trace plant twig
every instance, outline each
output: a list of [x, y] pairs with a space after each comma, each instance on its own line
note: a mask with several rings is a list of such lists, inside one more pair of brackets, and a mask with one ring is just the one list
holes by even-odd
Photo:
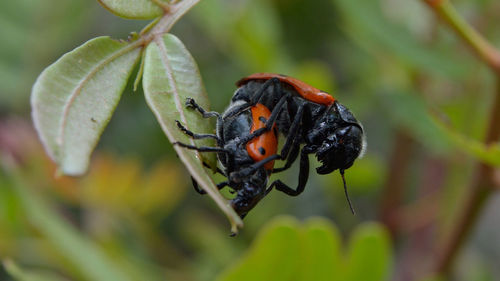
[[408, 134], [401, 130], [398, 130], [395, 140], [390, 161], [388, 174], [386, 178], [385, 188], [382, 193], [380, 208], [380, 219], [386, 226], [393, 237], [398, 237], [399, 231], [399, 224], [396, 218], [396, 213], [400, 208], [401, 203], [403, 196], [403, 191], [407, 172], [414, 146], [414, 141]]
[[[454, 226], [444, 244], [437, 252], [438, 256], [434, 270], [440, 273], [448, 273], [453, 262], [460, 248], [463, 244], [467, 236], [471, 231], [473, 226], [480, 214], [487, 200], [494, 189], [494, 168], [480, 162], [477, 166], [475, 175], [472, 180], [469, 191], [469, 195]], [[496, 91], [492, 108], [488, 129], [486, 134], [485, 143], [490, 144], [498, 141], [500, 137], [500, 100], [500, 51], [496, 49], [480, 34], [465, 21], [456, 11], [448, 0], [423, 0], [428, 4], [445, 23], [449, 25], [496, 74], [497, 80]]]
[[156, 36], [160, 36], [165, 33], [169, 31], [176, 22], [190, 9], [201, 0], [184, 0], [170, 5], [170, 9], [162, 18], [152, 29], [147, 35]]
[[[482, 60], [490, 66], [497, 76], [497, 89], [490, 119], [489, 126], [485, 140], [486, 144], [492, 143], [498, 141], [500, 134], [500, 128], [498, 125], [500, 122], [500, 52], [496, 49], [480, 34], [466, 22], [456, 11], [448, 0], [424, 0], [437, 14], [446, 23], [467, 43]], [[435, 270], [442, 273], [448, 272], [453, 261], [459, 249], [478, 217], [486, 200], [492, 192], [494, 173], [493, 168], [484, 164], [478, 164], [477, 170], [470, 187], [469, 194], [454, 228], [442, 249], [438, 251], [439, 255], [436, 263]]]
[[151, 0], [151, 1], [164, 10], [165, 13], [168, 13], [170, 10], [170, 4], [161, 0]]
[[425, 2], [435, 11], [437, 15], [457, 33], [474, 51], [480, 58], [484, 61], [500, 76], [500, 52], [494, 47], [478, 32], [461, 17], [451, 3], [447, 0], [422, 0]]

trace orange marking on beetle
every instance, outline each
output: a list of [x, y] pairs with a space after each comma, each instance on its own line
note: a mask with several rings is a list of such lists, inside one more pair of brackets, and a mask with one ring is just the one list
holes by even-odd
[[[276, 154], [277, 150], [277, 143], [278, 145], [277, 137], [272, 130], [270, 130], [248, 142], [246, 146], [247, 151], [250, 157], [256, 162], [263, 160], [270, 156]], [[253, 121], [250, 133], [251, 133], [261, 128], [265, 127], [265, 122], [260, 121], [260, 117], [263, 117], [267, 120], [271, 115], [270, 110], [265, 106], [261, 104], [257, 104], [251, 108], [251, 112]], [[265, 164], [265, 170], [272, 170], [274, 166], [274, 160]]]
[[301, 96], [305, 99], [315, 103], [326, 105], [330, 105], [335, 102], [335, 98], [329, 94], [311, 86], [302, 81], [295, 78], [283, 75], [270, 73], [255, 73], [240, 80], [235, 84], [239, 87], [247, 83], [252, 80], [268, 80], [272, 78], [278, 78], [282, 82], [287, 84], [293, 87], [298, 93]]

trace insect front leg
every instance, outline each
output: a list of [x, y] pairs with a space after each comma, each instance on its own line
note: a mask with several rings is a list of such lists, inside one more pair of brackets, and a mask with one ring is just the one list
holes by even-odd
[[300, 160], [299, 182], [296, 188], [294, 189], [285, 184], [281, 180], [277, 180], [272, 183], [268, 189], [274, 187], [279, 190], [291, 196], [297, 196], [303, 192], [307, 183], [309, 174], [309, 161], [308, 156], [309, 152], [302, 150]]

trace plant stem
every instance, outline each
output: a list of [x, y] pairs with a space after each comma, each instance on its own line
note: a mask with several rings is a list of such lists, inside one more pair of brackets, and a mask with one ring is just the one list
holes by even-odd
[[153, 21], [144, 28], [139, 34], [139, 40], [133, 41], [130, 45], [131, 48], [135, 48], [141, 46], [147, 46], [150, 42], [156, 38], [161, 36], [166, 33], [170, 31], [173, 26], [184, 14], [201, 0], [184, 0], [174, 4], [170, 4], [169, 8], [165, 10], [165, 14], [160, 18]]
[[[469, 194], [458, 218], [442, 248], [437, 251], [438, 255], [434, 270], [439, 273], [448, 273], [451, 266], [466, 238], [471, 231], [485, 204], [494, 190], [494, 168], [483, 163], [479, 163], [476, 168], [476, 172], [470, 184]], [[448, 0], [423, 0], [429, 5], [444, 22], [450, 26], [495, 73], [496, 77], [496, 91], [489, 122], [489, 126], [486, 134], [485, 141], [486, 145], [498, 142], [500, 135], [500, 92], [500, 52], [494, 47], [480, 34], [463, 19]]]
[[165, 13], [168, 13], [170, 9], [170, 7], [169, 3], [165, 2], [161, 0], [150, 0], [165, 11]]
[[402, 130], [398, 130], [396, 135], [389, 166], [389, 170], [386, 179], [385, 187], [382, 194], [380, 209], [380, 219], [385, 224], [392, 236], [394, 238], [399, 236], [399, 227], [396, 214], [400, 207], [403, 196], [403, 187], [405, 183], [407, 172], [414, 146], [414, 143], [412, 138]]
[[[435, 268], [435, 272], [445, 273], [449, 272], [450, 267], [456, 256], [458, 251], [464, 242], [466, 237], [471, 231], [473, 226], [480, 214], [487, 200], [494, 190], [493, 178], [494, 178], [494, 168], [481, 162], [477, 168], [469, 190], [469, 194], [456, 223], [451, 233], [442, 248], [438, 252], [438, 256]], [[498, 141], [500, 134], [500, 107], [500, 79], [497, 79], [497, 91], [490, 120], [488, 132], [486, 139], [486, 144]]]
[[148, 43], [156, 37], [160, 36], [168, 32], [173, 26], [186, 12], [201, 0], [184, 0], [170, 5], [170, 7], [154, 27], [147, 33], [142, 38]]
[[500, 52], [494, 47], [478, 32], [461, 17], [451, 3], [447, 0], [423, 0], [436, 12], [438, 16], [456, 32], [474, 51], [480, 58], [484, 61], [500, 76]]

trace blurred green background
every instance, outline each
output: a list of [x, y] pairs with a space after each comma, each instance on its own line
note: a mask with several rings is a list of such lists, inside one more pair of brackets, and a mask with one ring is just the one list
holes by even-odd
[[[230, 238], [227, 220], [209, 198], [198, 194], [192, 189], [190, 179], [146, 104], [141, 89], [134, 93], [130, 83], [94, 154], [89, 173], [81, 178], [57, 177], [33, 129], [29, 101], [31, 87], [39, 73], [63, 54], [92, 38], [103, 35], [124, 39], [133, 31], [140, 31], [147, 21], [121, 19], [109, 13], [95, 1], [75, 0], [19, 0], [0, 3], [0, 239], [0, 280], [375, 280], [448, 280], [431, 275], [431, 269], [436, 247], [441, 245], [465, 196], [475, 162], [488, 158], [483, 151], [472, 149], [483, 139], [494, 88], [493, 76], [448, 29], [442, 26], [427, 7], [417, 0], [340, 0], [318, 1], [280, 0], [203, 0], [176, 24], [172, 32], [181, 39], [197, 61], [214, 110], [223, 111], [235, 89], [235, 81], [253, 72], [273, 72], [291, 75], [331, 93], [350, 109], [364, 125], [368, 141], [367, 154], [345, 173], [357, 216], [352, 216], [345, 201], [340, 175], [317, 176], [312, 169], [306, 191], [295, 199], [273, 190], [245, 219], [245, 227], [236, 238]], [[453, 267], [450, 280], [500, 280], [500, 197], [493, 196]], [[500, 2], [492, 0], [470, 1], [453, 1], [462, 15], [496, 45], [500, 47]], [[279, 176], [292, 185], [296, 184], [297, 166]]]

